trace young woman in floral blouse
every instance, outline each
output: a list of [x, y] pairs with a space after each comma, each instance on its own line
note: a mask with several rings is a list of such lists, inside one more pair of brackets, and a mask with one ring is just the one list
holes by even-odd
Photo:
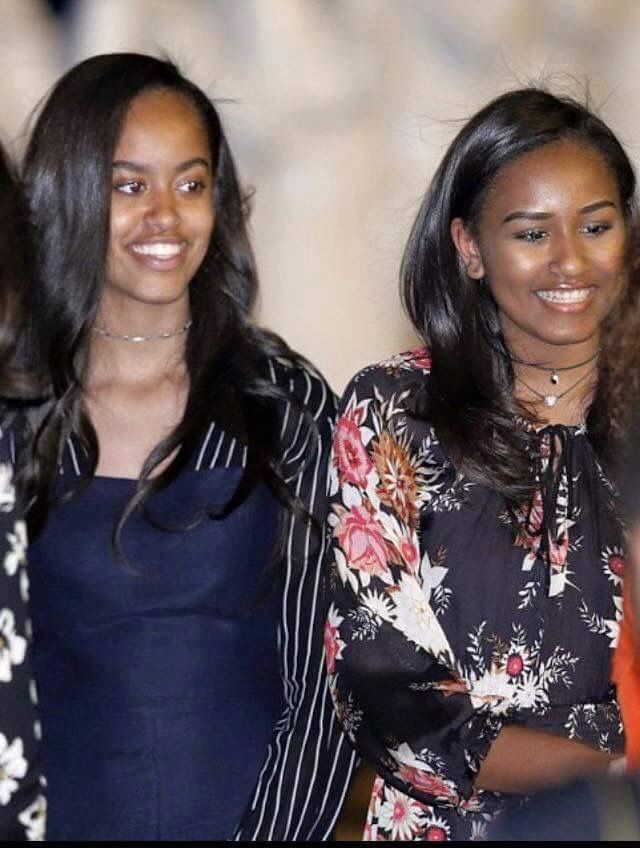
[[35, 692], [31, 675], [30, 632], [27, 605], [29, 587], [26, 565], [26, 527], [21, 506], [14, 484], [8, 441], [4, 436], [5, 424], [12, 417], [11, 398], [28, 394], [32, 389], [22, 374], [12, 372], [8, 362], [16, 340], [21, 312], [20, 294], [25, 289], [24, 238], [24, 220], [18, 186], [4, 152], [0, 148], [0, 396], [2, 400], [2, 412], [0, 416], [0, 841], [40, 840], [44, 837], [45, 803], [42, 789], [37, 716], [35, 710]]
[[629, 160], [608, 127], [578, 103], [532, 88], [504, 94], [478, 112], [453, 141], [422, 204], [406, 250], [402, 271], [405, 306], [427, 347], [362, 370], [349, 385], [341, 402], [331, 472], [333, 558], [329, 578], [331, 600], [325, 634], [332, 693], [339, 718], [352, 743], [377, 769], [365, 831], [365, 839], [435, 840], [484, 838], [489, 820], [530, 792], [580, 773], [606, 772], [623, 749], [618, 706], [609, 682], [610, 655], [618, 634], [623, 559], [612, 488], [599, 463], [610, 432], [598, 387], [598, 354], [607, 323], [626, 288], [626, 248], [635, 213], [635, 179]]

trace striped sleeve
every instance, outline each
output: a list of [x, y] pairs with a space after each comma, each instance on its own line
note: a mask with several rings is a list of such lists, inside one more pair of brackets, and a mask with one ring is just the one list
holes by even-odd
[[[321, 841], [330, 838], [345, 797], [357, 758], [336, 720], [327, 685], [323, 640], [325, 608], [322, 580], [322, 565], [325, 546], [324, 533], [315, 531], [301, 518], [293, 514], [288, 520], [285, 563], [285, 576], [279, 637], [285, 708], [276, 726], [250, 803], [235, 835], [235, 841]], [[309, 370], [297, 369], [287, 377], [287, 388], [313, 416], [317, 428], [311, 428], [295, 404], [287, 402], [282, 427], [284, 450], [282, 469], [291, 488], [323, 529], [327, 510], [326, 488], [327, 466], [336, 408], [334, 397], [324, 380]], [[277, 363], [272, 369], [272, 377], [281, 387], [283, 378]]]

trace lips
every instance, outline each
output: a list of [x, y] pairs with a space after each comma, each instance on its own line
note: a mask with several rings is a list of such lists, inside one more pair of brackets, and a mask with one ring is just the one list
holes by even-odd
[[131, 251], [137, 255], [149, 257], [161, 260], [169, 260], [174, 258], [181, 254], [185, 247], [184, 243], [166, 242], [154, 242], [152, 243], [136, 243], [130, 246]]
[[185, 240], [167, 239], [163, 240], [133, 242], [128, 247], [128, 251], [141, 266], [152, 271], [169, 272], [174, 271], [181, 267], [188, 255], [188, 244]]
[[544, 301], [550, 304], [563, 306], [578, 305], [587, 302], [596, 290], [594, 286], [583, 287], [546, 289], [536, 290], [536, 295]]

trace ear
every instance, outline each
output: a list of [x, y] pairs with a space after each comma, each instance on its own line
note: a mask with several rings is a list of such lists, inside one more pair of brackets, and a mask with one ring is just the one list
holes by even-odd
[[460, 218], [454, 218], [451, 222], [450, 229], [450, 233], [459, 257], [463, 264], [469, 277], [473, 279], [481, 279], [485, 276], [483, 260], [476, 240], [465, 225], [464, 221]]

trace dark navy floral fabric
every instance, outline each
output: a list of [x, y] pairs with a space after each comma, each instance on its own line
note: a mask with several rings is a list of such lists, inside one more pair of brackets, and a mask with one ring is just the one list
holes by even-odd
[[618, 635], [624, 562], [612, 488], [598, 464], [584, 428], [555, 426], [539, 430], [538, 494], [513, 520], [500, 494], [460, 476], [445, 455], [431, 426], [411, 414], [411, 401], [418, 386], [429, 380], [429, 352], [420, 350], [362, 370], [343, 395], [335, 437], [330, 481], [332, 550], [329, 577], [331, 600], [324, 637], [333, 699], [342, 726], [358, 750], [377, 770], [364, 839], [436, 840], [485, 838], [488, 822], [505, 807], [522, 800], [475, 789], [474, 782], [484, 756], [506, 722], [539, 728], [609, 751], [623, 750], [619, 710], [609, 680], [610, 657]]

